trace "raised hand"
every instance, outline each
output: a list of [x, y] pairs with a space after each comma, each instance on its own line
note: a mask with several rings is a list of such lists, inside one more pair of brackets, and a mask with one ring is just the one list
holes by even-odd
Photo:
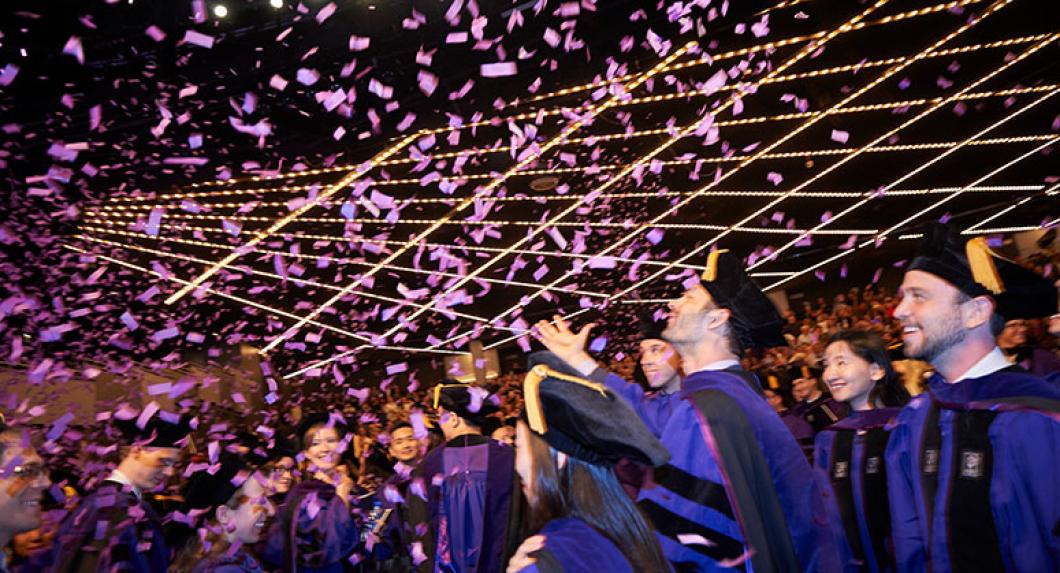
[[558, 315], [554, 315], [551, 323], [543, 320], [536, 323], [537, 338], [552, 352], [570, 366], [584, 375], [590, 374], [597, 366], [596, 362], [585, 350], [590, 332], [594, 325], [589, 323], [576, 332], [571, 330], [567, 321]]

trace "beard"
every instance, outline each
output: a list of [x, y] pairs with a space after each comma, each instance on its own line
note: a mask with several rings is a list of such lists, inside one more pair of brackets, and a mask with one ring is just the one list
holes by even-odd
[[951, 348], [963, 342], [968, 334], [961, 323], [959, 312], [955, 308], [955, 312], [945, 315], [945, 319], [929, 331], [920, 325], [921, 342], [920, 347], [915, 349], [910, 349], [909, 358], [921, 360], [932, 363]]

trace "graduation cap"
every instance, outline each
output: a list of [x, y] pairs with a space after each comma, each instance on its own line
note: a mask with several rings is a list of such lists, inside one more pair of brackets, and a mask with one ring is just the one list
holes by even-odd
[[623, 458], [657, 467], [666, 463], [670, 457], [669, 452], [643, 424], [628, 404], [605, 386], [579, 377], [562, 361], [549, 351], [531, 353], [528, 359], [529, 372], [524, 382], [525, 415], [530, 429], [541, 436], [555, 449], [589, 463], [601, 465], [613, 465]]
[[667, 325], [666, 320], [658, 320], [654, 318], [654, 313], [642, 313], [639, 318], [639, 327], [641, 340], [647, 340], [651, 339], [662, 340], [666, 340], [662, 334]]
[[[435, 409], [442, 408], [480, 427], [484, 424], [487, 417], [500, 409], [491, 400], [487, 399], [485, 390], [463, 383], [450, 380], [434, 387], [432, 404]], [[477, 392], [482, 394], [480, 398], [476, 398], [473, 394]]]
[[781, 346], [786, 346], [787, 342], [782, 333], [783, 320], [773, 304], [746, 274], [742, 260], [727, 250], [715, 250], [709, 254], [705, 269], [699, 280], [719, 307], [728, 309], [731, 313], [730, 320], [734, 335], [742, 348], [747, 349]]
[[127, 445], [137, 445], [145, 447], [166, 448], [180, 448], [184, 446], [184, 441], [192, 431], [189, 416], [182, 416], [175, 418], [158, 414], [143, 422], [139, 416], [128, 419], [116, 418], [114, 424], [121, 434], [122, 442]]
[[217, 465], [196, 472], [190, 476], [182, 491], [184, 502], [181, 509], [184, 514], [194, 510], [207, 510], [207, 516], [218, 507], [227, 503], [250, 477], [253, 472], [253, 467], [245, 462], [240, 456], [226, 452], [219, 456]]
[[1038, 318], [1051, 315], [1057, 312], [1057, 289], [1050, 281], [991, 250], [985, 238], [978, 237], [965, 241], [954, 227], [934, 222], [925, 233], [925, 238], [920, 250], [921, 254], [913, 260], [907, 269], [926, 272], [942, 278], [970, 297], [989, 296], [995, 301], [997, 313], [1007, 320]]
[[805, 363], [798, 362], [789, 365], [787, 371], [788, 381], [793, 382], [796, 380], [805, 378], [812, 379], [821, 379], [823, 374], [823, 370], [816, 366], [812, 366]]

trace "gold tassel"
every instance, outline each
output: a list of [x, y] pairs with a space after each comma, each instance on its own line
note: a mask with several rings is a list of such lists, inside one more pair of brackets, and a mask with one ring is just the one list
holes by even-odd
[[711, 252], [708, 256], [706, 266], [701, 276], [702, 281], [713, 282], [717, 279], [717, 265], [719, 256], [724, 253], [729, 251], [726, 249], [720, 249]]
[[985, 238], [978, 237], [967, 241], [965, 249], [970, 269], [974, 280], [989, 291], [996, 295], [1003, 293], [1005, 289], [1001, 278], [993, 261], [995, 255], [990, 249]]
[[768, 387], [775, 390], [779, 388], [779, 380], [777, 376], [773, 375], [768, 375], [767, 377]]
[[544, 434], [547, 430], [544, 414], [541, 407], [539, 389], [541, 382], [547, 378], [552, 378], [580, 385], [598, 392], [606, 397], [607, 391], [604, 385], [556, 371], [543, 364], [538, 364], [531, 369], [524, 380], [524, 399], [528, 422], [530, 429], [539, 434]]
[[811, 374], [809, 369], [807, 365], [803, 365], [802, 364], [801, 369], [802, 378], [806, 379], [811, 378]]

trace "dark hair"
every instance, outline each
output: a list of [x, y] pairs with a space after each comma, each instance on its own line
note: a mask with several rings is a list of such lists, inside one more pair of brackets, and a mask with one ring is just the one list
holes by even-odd
[[886, 345], [881, 337], [876, 332], [861, 330], [844, 330], [836, 333], [829, 338], [826, 347], [838, 342], [844, 342], [849, 346], [853, 353], [870, 364], [877, 364], [884, 372], [884, 377], [875, 383], [869, 395], [870, 402], [874, 405], [879, 404], [885, 407], [899, 407], [905, 405], [910, 399], [910, 395], [903, 385], [891, 362]]
[[666, 571], [671, 570], [652, 527], [621, 486], [612, 467], [592, 464], [568, 455], [565, 465], [560, 469], [555, 453], [544, 439], [528, 430], [528, 445], [533, 463], [533, 492], [530, 513], [532, 530], [536, 531], [552, 520], [568, 517], [578, 518], [614, 543], [629, 562], [633, 571]]
[[[217, 526], [216, 513], [216, 507], [209, 514], [205, 527], [204, 532], [194, 531], [183, 547], [179, 548], [168, 571], [175, 573], [181, 573], [193, 570], [196, 565], [208, 559], [219, 558], [229, 550], [231, 544]], [[242, 485], [223, 505], [232, 510], [237, 510], [249, 497], [244, 493]]]
[[387, 428], [386, 432], [388, 435], [392, 435], [396, 431], [400, 429], [406, 428], [415, 430], [414, 429], [410, 422], [404, 421], [399, 421], [392, 424]]

